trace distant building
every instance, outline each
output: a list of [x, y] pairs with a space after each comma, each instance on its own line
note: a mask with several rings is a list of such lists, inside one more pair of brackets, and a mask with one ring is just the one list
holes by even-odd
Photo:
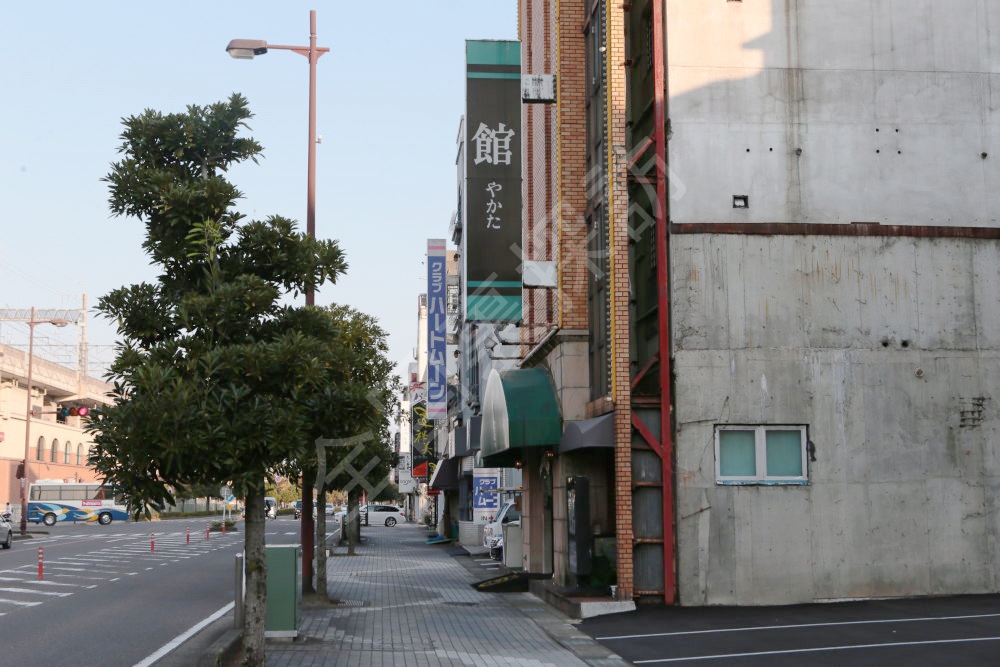
[[[97, 481], [96, 473], [86, 465], [93, 441], [83, 430], [84, 419], [74, 415], [63, 415], [61, 409], [98, 408], [109, 403], [108, 393], [113, 388], [108, 384], [94, 378], [83, 376], [75, 370], [35, 356], [32, 363], [32, 412], [28, 448], [28, 482], [38, 479], [61, 479], [67, 481]], [[9, 345], [0, 345], [0, 500], [10, 503], [16, 514], [20, 508], [20, 481], [16, 476], [17, 470], [24, 457], [27, 402], [28, 353]]]

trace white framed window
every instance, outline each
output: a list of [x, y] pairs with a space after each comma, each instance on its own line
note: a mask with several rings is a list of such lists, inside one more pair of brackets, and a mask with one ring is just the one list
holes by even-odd
[[807, 449], [808, 438], [806, 425], [718, 425], [715, 432], [716, 478], [718, 485], [772, 485], [783, 484], [800, 485], [809, 483]]

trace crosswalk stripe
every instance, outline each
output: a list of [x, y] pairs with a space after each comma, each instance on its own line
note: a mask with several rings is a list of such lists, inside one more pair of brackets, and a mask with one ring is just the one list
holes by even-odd
[[31, 601], [33, 602], [25, 601], [14, 600], [4, 599], [0, 598], [0, 604], [9, 604], [17, 606], [37, 606], [43, 603], [39, 601]]
[[62, 597], [72, 595], [72, 593], [64, 593], [44, 591], [23, 588], [5, 587], [0, 587], [0, 592], [17, 593], [23, 593], [35, 595]]

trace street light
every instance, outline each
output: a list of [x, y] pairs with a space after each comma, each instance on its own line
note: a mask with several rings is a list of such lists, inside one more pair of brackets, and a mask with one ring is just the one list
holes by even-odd
[[29, 315], [27, 310], [0, 310], [0, 321], [16, 321], [26, 324], [29, 328], [29, 339], [28, 362], [26, 385], [26, 402], [24, 456], [21, 468], [21, 507], [20, 530], [23, 535], [27, 532], [27, 519], [28, 509], [27, 488], [29, 477], [29, 468], [30, 432], [32, 412], [33, 352], [34, 327], [40, 324], [51, 324], [61, 328], [69, 324], [78, 322], [82, 316], [82, 310], [44, 310], [40, 312], [32, 306]]
[[[226, 48], [230, 56], [237, 59], [251, 59], [259, 55], [264, 55], [271, 49], [288, 50], [307, 57], [309, 64], [309, 104], [308, 137], [307, 204], [306, 226], [308, 236], [315, 237], [315, 165], [316, 127], [316, 65], [319, 58], [331, 49], [324, 47], [316, 47], [316, 10], [310, 10], [310, 42], [308, 47], [300, 46], [272, 45], [263, 40], [233, 39]], [[312, 580], [313, 535], [312, 514], [309, 507], [312, 501], [312, 486], [303, 479], [302, 546], [302, 572], [303, 586], [311, 590]], [[314, 306], [314, 286], [310, 283], [306, 288], [305, 298], [307, 306]]]
[[[234, 39], [227, 45], [226, 50], [231, 57], [238, 59], [252, 59], [256, 56], [265, 54], [272, 49], [292, 51], [309, 58], [309, 115], [308, 140], [307, 201], [307, 232], [310, 237], [315, 237], [315, 155], [316, 133], [316, 65], [319, 58], [325, 53], [329, 52], [329, 47], [316, 47], [316, 10], [310, 10], [310, 46], [293, 46], [269, 44], [264, 40]], [[306, 305], [314, 305], [314, 287], [308, 284], [306, 291]]]

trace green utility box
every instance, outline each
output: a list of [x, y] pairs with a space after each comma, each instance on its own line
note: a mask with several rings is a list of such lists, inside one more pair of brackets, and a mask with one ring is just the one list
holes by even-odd
[[265, 547], [267, 568], [267, 598], [265, 632], [265, 638], [294, 638], [298, 636], [299, 614], [301, 595], [301, 574], [300, 569], [301, 545], [274, 545]]

